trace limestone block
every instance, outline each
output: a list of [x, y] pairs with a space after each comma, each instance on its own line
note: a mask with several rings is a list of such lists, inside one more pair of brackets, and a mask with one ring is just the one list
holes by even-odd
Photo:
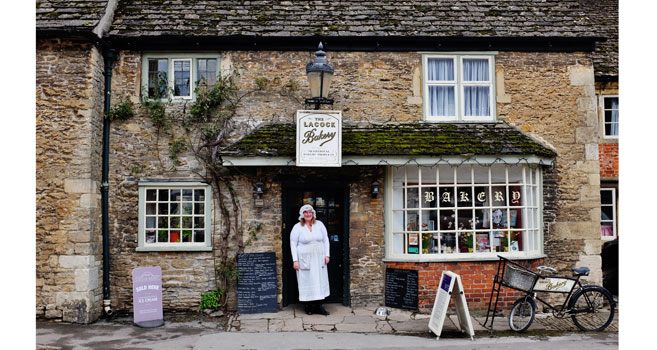
[[592, 239], [588, 240], [585, 240], [584, 253], [587, 255], [597, 255], [601, 254], [602, 250], [602, 243], [603, 243], [601, 239]]
[[93, 255], [84, 255], [86, 256], [78, 255], [67, 255], [61, 256], [59, 258], [60, 267], [65, 268], [84, 268], [95, 265], [94, 264], [95, 259]]
[[96, 182], [90, 179], [64, 179], [64, 191], [68, 193], [91, 193], [95, 192], [96, 186]]
[[74, 274], [75, 276], [75, 285], [76, 291], [82, 292], [94, 289], [98, 287], [98, 268], [89, 268], [85, 269], [77, 269]]
[[588, 144], [597, 140], [597, 129], [593, 127], [578, 127], [575, 131], [575, 141], [578, 143], [584, 144]]
[[423, 101], [421, 96], [408, 96], [407, 101], [408, 104], [411, 105], [422, 105]]
[[579, 65], [575, 66], [567, 67], [570, 75], [570, 84], [573, 86], [593, 86], [594, 82], [594, 71], [592, 66], [584, 66]]
[[85, 193], [80, 196], [79, 205], [83, 208], [97, 208], [100, 203], [100, 196], [95, 193]]
[[576, 265], [578, 267], [587, 267], [591, 270], [589, 276], [586, 277], [585, 280], [596, 284], [602, 284], [602, 268], [601, 270], [602, 259], [600, 255], [583, 255], [585, 256], [580, 256], [580, 258]]
[[599, 222], [558, 222], [550, 224], [550, 234], [552, 235], [551, 239], [582, 239], [580, 238], [592, 239], [599, 236], [600, 233]]
[[69, 234], [69, 239], [71, 242], [78, 243], [84, 243], [91, 242], [93, 239], [93, 233], [90, 231], [74, 231]]
[[600, 200], [600, 189], [599, 185], [582, 185], [580, 191], [580, 202], [593, 202], [592, 205], [599, 206]]
[[59, 306], [63, 305], [69, 301], [74, 300], [86, 300], [89, 304], [89, 301], [93, 300], [93, 292], [66, 291], [60, 292], [55, 292], [55, 304]]
[[585, 144], [585, 154], [586, 160], [599, 160], [599, 155], [598, 144], [596, 143]]

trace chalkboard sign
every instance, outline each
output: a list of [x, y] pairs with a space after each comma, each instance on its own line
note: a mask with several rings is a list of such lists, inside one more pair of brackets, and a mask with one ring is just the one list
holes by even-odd
[[414, 270], [410, 270], [387, 268], [386, 270], [385, 289], [385, 306], [405, 309], [418, 310], [418, 271]]
[[272, 252], [266, 253], [251, 253], [238, 255], [237, 264], [239, 274], [237, 290], [238, 302], [238, 312], [242, 314], [278, 312], [277, 296], [276, 254]]

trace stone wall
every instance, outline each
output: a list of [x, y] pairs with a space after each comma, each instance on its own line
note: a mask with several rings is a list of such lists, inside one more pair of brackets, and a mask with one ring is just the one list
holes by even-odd
[[[546, 262], [562, 269], [576, 265], [589, 266], [593, 272], [589, 280], [599, 282], [600, 269], [599, 208], [599, 168], [597, 148], [598, 129], [592, 67], [589, 55], [584, 53], [522, 53], [500, 52], [496, 57], [497, 118], [510, 123], [555, 149], [559, 154], [553, 167], [544, 167], [544, 234]], [[130, 311], [132, 302], [130, 279], [132, 269], [139, 266], [160, 265], [163, 270], [165, 310], [196, 310], [202, 293], [213, 287], [213, 254], [209, 252], [136, 252], [138, 179], [198, 179], [199, 164], [188, 154], [180, 155], [181, 166], [172, 171], [167, 151], [167, 140], [142, 112], [130, 120], [112, 123], [110, 161], [110, 228], [112, 305], [118, 310]], [[336, 71], [332, 87], [335, 110], [342, 110], [344, 121], [417, 121], [422, 119], [421, 55], [417, 53], [363, 52], [328, 52], [328, 59]], [[236, 139], [262, 121], [293, 122], [308, 89], [303, 67], [313, 58], [312, 52], [238, 52], [223, 53], [221, 67], [240, 72], [237, 81], [243, 97], [238, 110]], [[350, 284], [352, 305], [378, 305], [384, 302], [384, 240], [383, 197], [370, 198], [370, 183], [376, 178], [384, 189], [383, 167], [356, 168], [359, 179], [350, 181]], [[282, 182], [276, 180], [281, 173], [309, 172], [292, 168], [243, 169], [233, 182], [240, 203], [242, 224], [246, 228], [261, 222], [265, 228], [255, 243], [246, 248], [247, 252], [274, 251], [281, 260], [281, 200]], [[122, 51], [114, 68], [112, 91], [114, 105], [125, 97], [137, 103], [140, 97], [141, 52]], [[422, 271], [421, 279], [434, 282], [443, 267], [465, 272], [471, 264], [451, 263], [411, 264]], [[255, 208], [252, 185], [256, 178], [266, 178], [264, 208]], [[213, 243], [216, 250], [222, 228], [221, 218], [215, 209]], [[42, 242], [37, 249], [62, 249], [66, 244]], [[353, 165], [331, 170], [339, 179], [341, 173], [353, 172]], [[431, 293], [425, 289], [421, 302], [424, 312]], [[44, 259], [38, 271], [53, 270]], [[480, 298], [485, 287], [470, 286], [478, 290], [472, 294]], [[53, 196], [58, 192], [44, 189], [44, 196]], [[172, 109], [183, 110], [185, 105], [178, 102]], [[91, 263], [99, 264], [100, 256], [95, 255]], [[42, 175], [40, 181], [51, 181], [52, 177]], [[262, 83], [257, 90], [256, 78]], [[46, 222], [60, 223], [56, 218]], [[279, 263], [279, 282], [282, 268]], [[71, 237], [67, 232], [60, 237]]]
[[102, 302], [102, 259], [100, 197], [103, 101], [103, 59], [98, 49], [88, 44], [56, 39], [37, 40], [36, 71], [36, 202], [36, 313], [38, 317], [61, 319], [68, 322], [89, 323], [100, 316]]
[[601, 284], [601, 243], [599, 235], [600, 207], [600, 183], [597, 145], [599, 132], [593, 70], [589, 55], [584, 53], [509, 53], [503, 52], [496, 57], [496, 67], [498, 75], [498, 84], [503, 71], [506, 101], [498, 99], [497, 110], [499, 119], [505, 120], [554, 148], [558, 154], [554, 164], [554, 178], [549, 179], [555, 207], [549, 207], [551, 217], [544, 218], [544, 238], [547, 263], [563, 270], [577, 265], [591, 267], [592, 273], [587, 280]]

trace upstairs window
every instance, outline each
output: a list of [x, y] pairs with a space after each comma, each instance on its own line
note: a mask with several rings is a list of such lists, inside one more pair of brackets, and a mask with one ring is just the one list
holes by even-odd
[[487, 55], [425, 55], [423, 59], [424, 83], [424, 106], [425, 120], [430, 121], [494, 121], [493, 78], [493, 71], [494, 63], [493, 56]]
[[615, 239], [617, 235], [616, 228], [616, 188], [603, 188], [600, 190], [601, 198], [601, 236], [603, 240], [611, 240]]
[[146, 54], [143, 60], [142, 76], [147, 77], [146, 81], [143, 82], [144, 90], [150, 99], [162, 99], [167, 98], [188, 100], [194, 98], [195, 89], [202, 83], [208, 86], [212, 86], [216, 84], [219, 71], [218, 67], [219, 63], [219, 59], [218, 55], [210, 54]]
[[602, 101], [602, 105], [604, 116], [604, 136], [608, 138], [617, 138], [619, 134], [618, 135], [619, 121], [619, 100], [618, 96], [603, 96]]

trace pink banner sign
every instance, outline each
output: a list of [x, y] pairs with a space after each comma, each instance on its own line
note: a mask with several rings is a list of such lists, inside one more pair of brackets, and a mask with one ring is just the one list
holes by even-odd
[[149, 328], [161, 326], [164, 322], [163, 320], [162, 301], [162, 285], [161, 278], [162, 274], [159, 265], [154, 267], [147, 267], [137, 268], [133, 270], [133, 294], [134, 322], [137, 326]]

